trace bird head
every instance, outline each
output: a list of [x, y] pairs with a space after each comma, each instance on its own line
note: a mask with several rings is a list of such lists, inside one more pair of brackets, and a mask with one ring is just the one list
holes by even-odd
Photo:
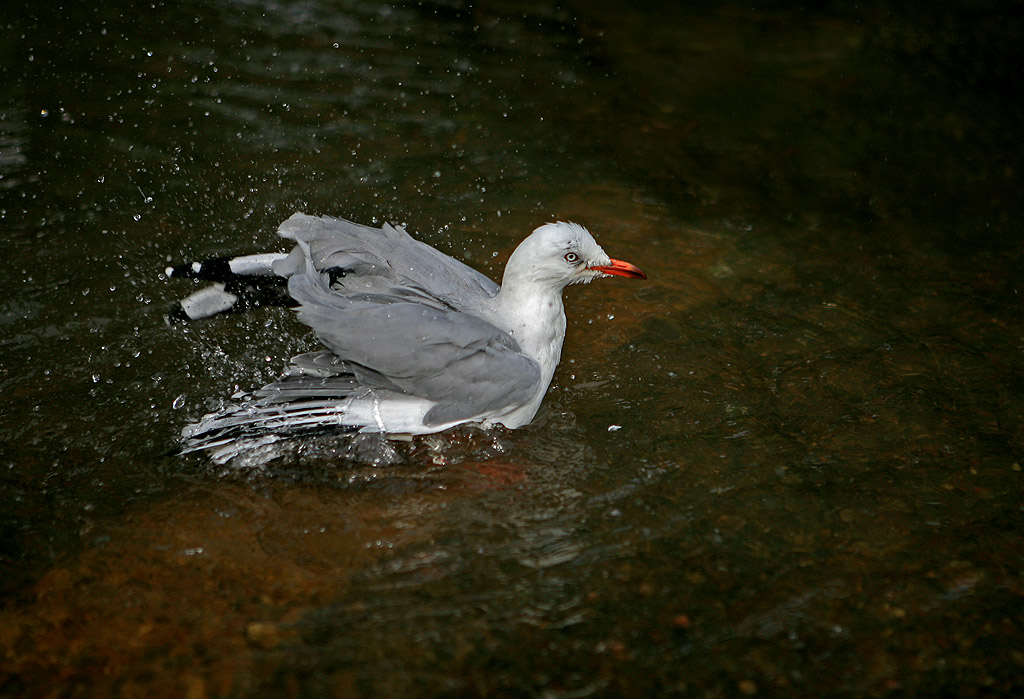
[[637, 267], [627, 262], [610, 258], [583, 226], [569, 222], [554, 222], [539, 227], [516, 248], [506, 266], [503, 284], [532, 282], [560, 289], [570, 284], [588, 283], [600, 277], [611, 276], [645, 279], [646, 275]]

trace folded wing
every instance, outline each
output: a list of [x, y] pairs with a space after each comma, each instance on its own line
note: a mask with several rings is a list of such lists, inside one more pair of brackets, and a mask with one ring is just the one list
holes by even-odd
[[305, 258], [305, 271], [291, 274], [288, 293], [299, 303], [298, 318], [312, 328], [322, 342], [349, 367], [362, 386], [390, 390], [427, 399], [436, 403], [423, 420], [427, 426], [491, 415], [527, 402], [539, 390], [540, 370], [536, 362], [522, 354], [516, 342], [506, 333], [481, 318], [459, 310], [429, 290], [405, 280], [400, 291], [388, 283], [387, 276], [368, 270], [347, 276], [331, 285], [331, 275], [316, 270], [311, 247], [300, 237], [297, 246]]

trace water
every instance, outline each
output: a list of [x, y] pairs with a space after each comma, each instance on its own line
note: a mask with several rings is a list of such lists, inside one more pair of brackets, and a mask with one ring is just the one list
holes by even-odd
[[[5, 695], [465, 696], [1008, 695], [1024, 686], [1022, 552], [1021, 196], [1020, 13], [1008, 4], [962, 3], [939, 15], [926, 8], [697, 6], [670, 11], [591, 3], [582, 6], [206, 2], [21, 10], [4, 19], [0, 168], [3, 480], [0, 685]], [[533, 425], [514, 431], [465, 429], [396, 445], [323, 436], [229, 464], [169, 456], [181, 427], [233, 394], [272, 380], [290, 357], [316, 342], [284, 309], [169, 328], [162, 314], [192, 287], [159, 278], [167, 261], [276, 248], [275, 226], [295, 210], [406, 224], [423, 239], [495, 276], [515, 243], [538, 223], [561, 217], [587, 224], [610, 253], [642, 266], [650, 281], [568, 289], [569, 334], [553, 387]]]

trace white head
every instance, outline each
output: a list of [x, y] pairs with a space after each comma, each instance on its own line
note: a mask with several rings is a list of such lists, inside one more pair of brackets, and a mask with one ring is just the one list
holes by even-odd
[[610, 258], [583, 226], [569, 222], [554, 222], [539, 227], [516, 248], [506, 266], [502, 285], [529, 283], [539, 284], [558, 290], [568, 285], [578, 283], [588, 283], [597, 278], [614, 275], [642, 279], [647, 277], [640, 269], [629, 263]]

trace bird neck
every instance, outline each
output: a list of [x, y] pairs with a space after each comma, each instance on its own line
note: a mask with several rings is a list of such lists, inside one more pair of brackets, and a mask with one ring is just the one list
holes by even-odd
[[550, 286], [520, 279], [517, 283], [504, 283], [495, 299], [497, 310], [496, 317], [500, 320], [502, 329], [509, 333], [518, 344], [525, 355], [537, 361], [541, 368], [545, 391], [559, 360], [566, 327], [561, 291]]

